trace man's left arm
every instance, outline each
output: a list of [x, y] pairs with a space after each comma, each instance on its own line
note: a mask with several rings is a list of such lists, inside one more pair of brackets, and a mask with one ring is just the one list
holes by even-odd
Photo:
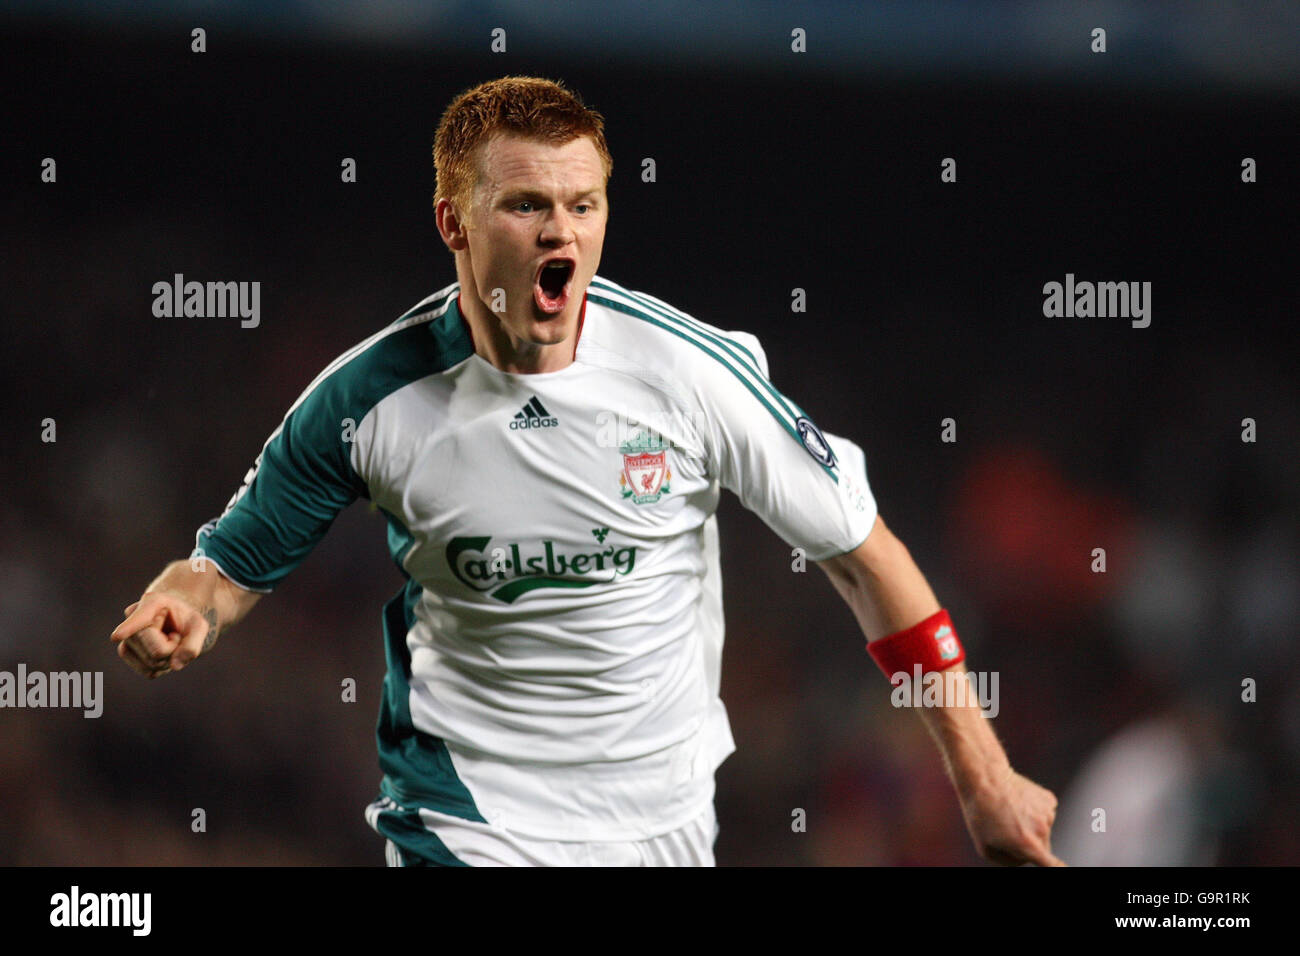
[[[961, 805], [966, 825], [982, 858], [1008, 866], [1029, 862], [1044, 865], [1066, 865], [1050, 851], [1050, 833], [1058, 803], [1053, 793], [1014, 771], [978, 701], [965, 694], [958, 700], [944, 700], [942, 706], [917, 708], [939, 748]], [[869, 643], [902, 632], [940, 611], [940, 604], [907, 549], [877, 517], [867, 540], [852, 552], [818, 562], [853, 611]], [[946, 670], [965, 671], [959, 662]]]

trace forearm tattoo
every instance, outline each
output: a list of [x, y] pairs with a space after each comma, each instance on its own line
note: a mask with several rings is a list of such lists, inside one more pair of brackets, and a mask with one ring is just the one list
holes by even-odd
[[205, 608], [202, 612], [203, 617], [209, 626], [202, 648], [202, 652], [208, 652], [216, 642], [218, 637], [218, 632], [217, 613], [215, 608]]

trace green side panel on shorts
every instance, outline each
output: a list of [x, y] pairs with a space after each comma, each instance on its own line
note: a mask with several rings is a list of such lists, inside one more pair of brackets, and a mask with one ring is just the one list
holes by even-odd
[[396, 845], [402, 858], [403, 866], [435, 866], [466, 867], [470, 865], [456, 857], [436, 835], [426, 827], [415, 809], [385, 810], [377, 814], [377, 831]]
[[[409, 707], [411, 660], [406, 638], [415, 621], [414, 611], [422, 592], [422, 586], [407, 575], [402, 563], [413, 544], [413, 537], [398, 519], [384, 510], [389, 522], [388, 535], [390, 552], [407, 581], [403, 588], [384, 606], [383, 619], [387, 671], [384, 681], [377, 730], [379, 761], [385, 775], [381, 783], [381, 792], [404, 807], [422, 807], [476, 822], [486, 822], [457, 773], [443, 739], [422, 732], [413, 726]], [[389, 837], [401, 847], [406, 847], [396, 837]]]
[[[251, 484], [228, 513], [200, 529], [195, 544], [235, 581], [253, 590], [268, 591], [299, 565], [327, 532], [335, 517], [358, 496], [369, 496], [364, 482], [351, 465], [352, 442], [344, 437], [344, 421], [350, 418], [355, 427], [384, 397], [418, 379], [450, 368], [472, 355], [472, 345], [453, 300], [449, 308], [435, 319], [418, 322], [384, 336], [322, 378], [290, 413], [259, 456]], [[417, 313], [436, 310], [448, 297]]]

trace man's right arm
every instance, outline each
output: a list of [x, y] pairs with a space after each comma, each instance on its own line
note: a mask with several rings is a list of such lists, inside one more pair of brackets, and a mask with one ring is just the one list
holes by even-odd
[[150, 679], [181, 669], [214, 645], [219, 634], [243, 618], [262, 595], [230, 582], [211, 562], [198, 560], [201, 570], [195, 570], [190, 559], [174, 561], [147, 587], [140, 600], [125, 609], [126, 619], [111, 633], [111, 639], [118, 643], [118, 654], [133, 670]]
[[354, 347], [335, 360], [304, 390], [269, 437], [222, 514], [197, 530], [194, 557], [170, 563], [135, 603], [124, 610], [126, 618], [112, 633], [120, 658], [148, 679], [181, 669], [212, 647], [218, 635], [244, 617], [262, 593], [268, 593], [298, 566], [323, 537], [337, 515], [361, 494], [368, 494], [368, 486], [353, 460], [364, 458], [356, 431], [343, 425], [360, 423], [391, 381], [393, 362], [404, 362], [423, 375], [424, 353]]

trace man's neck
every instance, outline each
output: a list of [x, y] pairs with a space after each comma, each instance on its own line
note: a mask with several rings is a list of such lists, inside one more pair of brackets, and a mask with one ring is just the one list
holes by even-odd
[[559, 371], [574, 363], [575, 343], [571, 338], [552, 345], [540, 345], [515, 338], [487, 309], [483, 303], [463, 288], [458, 297], [458, 308], [471, 333], [475, 352], [487, 362], [502, 371], [519, 374], [529, 374]]

